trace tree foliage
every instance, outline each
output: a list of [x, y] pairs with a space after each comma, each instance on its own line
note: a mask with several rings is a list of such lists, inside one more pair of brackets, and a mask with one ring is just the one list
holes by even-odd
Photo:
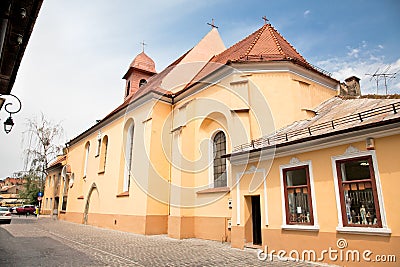
[[45, 179], [47, 175], [46, 171], [48, 167], [49, 162], [54, 159], [59, 155], [63, 147], [60, 143], [62, 136], [63, 138], [64, 130], [60, 123], [55, 123], [47, 119], [42, 112], [39, 118], [28, 119], [26, 124], [27, 129], [23, 134], [24, 158], [24, 164], [26, 172], [27, 183], [26, 184], [26, 193], [29, 197], [34, 192], [38, 189], [43, 190]]
[[39, 184], [40, 180], [40, 175], [39, 175], [33, 171], [30, 171], [26, 172], [18, 172], [13, 174], [13, 177], [23, 178], [26, 182], [24, 184], [24, 190], [20, 192], [20, 198], [27, 200], [27, 204], [31, 204], [36, 205], [38, 204], [37, 197], [37, 195], [40, 190]]

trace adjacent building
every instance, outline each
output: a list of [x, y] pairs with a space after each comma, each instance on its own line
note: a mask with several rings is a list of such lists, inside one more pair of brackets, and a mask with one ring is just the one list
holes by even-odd
[[[351, 77], [341, 84], [326, 72], [308, 63], [272, 25], [266, 24], [228, 49], [225, 47], [215, 27], [197, 44], [158, 74], [154, 62], [144, 51], [134, 59], [123, 77], [126, 81], [123, 103], [96, 124], [68, 142], [66, 155], [48, 169], [50, 179], [46, 183], [46, 210], [58, 209], [60, 219], [141, 234], [166, 234], [174, 238], [188, 238], [192, 237], [229, 242], [236, 248], [252, 247], [286, 251], [315, 249], [319, 253], [329, 247], [337, 248], [337, 240], [347, 241], [349, 248], [362, 250], [374, 248], [374, 254], [383, 253], [397, 255], [400, 247], [400, 229], [399, 206], [395, 199], [397, 178], [400, 174], [397, 151], [400, 146], [399, 129], [400, 99], [360, 97], [359, 78]], [[322, 261], [333, 261], [326, 257]]]
[[22, 178], [16, 178], [8, 177], [3, 180], [0, 180], [0, 206], [13, 206], [20, 205], [24, 203], [25, 199], [21, 199], [19, 194], [23, 189], [24, 191], [24, 185], [26, 181]]
[[44, 193], [41, 202], [41, 214], [48, 215], [57, 216], [61, 213], [65, 213], [68, 194], [68, 181], [65, 180], [66, 176], [67, 168], [65, 167], [66, 163], [66, 155], [60, 155], [51, 163], [47, 169], [47, 175], [45, 180], [44, 189]]

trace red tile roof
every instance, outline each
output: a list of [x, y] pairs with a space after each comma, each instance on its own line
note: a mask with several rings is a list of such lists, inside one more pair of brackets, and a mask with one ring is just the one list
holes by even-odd
[[220, 54], [213, 59], [212, 62], [217, 62], [223, 64], [227, 63], [229, 61], [246, 61], [250, 60], [265, 61], [269, 61], [289, 59], [293, 59], [308, 64], [306, 60], [285, 40], [273, 26], [269, 24], [265, 24], [265, 25], [241, 41], [237, 43]]
[[290, 61], [301, 66], [328, 77], [332, 79], [320, 70], [308, 63], [284, 37], [270, 24], [266, 24], [245, 38], [218, 55], [214, 56], [207, 64], [186, 87], [187, 88], [204, 78], [219, 68], [232, 62], [259, 62], [282, 61]]
[[66, 160], [66, 155], [61, 155], [63, 156], [57, 156], [57, 157], [53, 162], [49, 164], [48, 168], [50, 168], [57, 165], [58, 164], [59, 164]]
[[[176, 95], [184, 91], [219, 68], [232, 62], [251, 62], [255, 61], [259, 62], [278, 61], [290, 61], [325, 76], [325, 74], [311, 66], [294, 48], [289, 42], [284, 39], [274, 27], [269, 24], [265, 24], [259, 29], [218, 55], [212, 57], [209, 61], [189, 83]], [[153, 92], [173, 98], [173, 93], [162, 88], [161, 87], [163, 80], [185, 57], [191, 50], [189, 50], [161, 72], [152, 76], [148, 81], [146, 85], [142, 86], [135, 94], [126, 98], [124, 102], [100, 121], [100, 123], [108, 119], [127, 106], [132, 102], [140, 98], [145, 95]], [[71, 140], [70, 142], [79, 139], [82, 134]], [[97, 125], [95, 125], [85, 132], [89, 131]]]
[[148, 55], [143, 52], [136, 56], [130, 65], [130, 67], [138, 68], [141, 69], [146, 70], [150, 72], [156, 73], [155, 67], [155, 63], [154, 62]]
[[311, 137], [315, 138], [329, 134], [338, 134], [347, 130], [365, 127], [371, 127], [377, 124], [396, 122], [400, 119], [400, 103], [399, 99], [367, 98], [350, 99], [337, 96], [324, 102], [314, 110], [316, 116], [307, 120], [296, 121], [287, 126], [277, 130], [269, 135], [258, 139], [250, 143], [241, 145], [234, 148], [233, 154], [239, 153], [256, 149], [266, 148], [272, 146], [280, 146], [298, 141], [305, 140]]

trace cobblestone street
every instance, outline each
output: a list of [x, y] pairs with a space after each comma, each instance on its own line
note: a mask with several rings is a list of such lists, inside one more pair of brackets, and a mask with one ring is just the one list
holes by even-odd
[[286, 266], [314, 266], [307, 263], [282, 262], [277, 260], [272, 261], [259, 261], [255, 250], [242, 250], [230, 248], [230, 243], [193, 239], [175, 240], [164, 235], [152, 236], [146, 236], [60, 221], [42, 217], [38, 220], [34, 217], [23, 217], [14, 217], [11, 225], [0, 225], [0, 258], [6, 259], [6, 266], [147, 266]]

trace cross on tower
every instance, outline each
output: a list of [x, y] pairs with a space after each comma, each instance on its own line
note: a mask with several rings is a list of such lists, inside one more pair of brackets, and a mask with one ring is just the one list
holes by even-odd
[[143, 41], [139, 43], [142, 45], [142, 52], [144, 52], [145, 45], [148, 45]]
[[211, 23], [206, 23], [209, 25], [213, 28], [217, 28], [219, 27], [214, 24], [214, 20], [213, 18]]
[[264, 21], [265, 26], [267, 23], [268, 25], [268, 21], [269, 21], [266, 16], [263, 16], [262, 18]]

